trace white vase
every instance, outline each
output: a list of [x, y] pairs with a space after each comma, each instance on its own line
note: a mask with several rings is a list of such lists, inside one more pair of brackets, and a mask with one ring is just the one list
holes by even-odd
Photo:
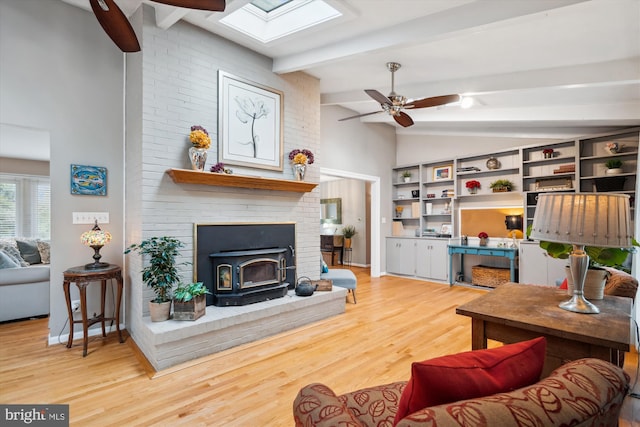
[[610, 168], [612, 169], [607, 169], [606, 174], [611, 175], [616, 175], [624, 173], [622, 168]]
[[[587, 300], [599, 300], [603, 299], [605, 286], [608, 273], [606, 270], [594, 269], [589, 269], [588, 268], [583, 290], [584, 296]], [[569, 267], [567, 265], [566, 269], [567, 285], [567, 291], [568, 295], [573, 295], [574, 287], [573, 278]]]
[[204, 171], [206, 163], [207, 157], [207, 149], [203, 148], [191, 147], [189, 149], [189, 157], [191, 164], [193, 170], [200, 171]]
[[304, 178], [306, 170], [306, 164], [293, 164], [294, 176], [297, 181], [304, 181]]

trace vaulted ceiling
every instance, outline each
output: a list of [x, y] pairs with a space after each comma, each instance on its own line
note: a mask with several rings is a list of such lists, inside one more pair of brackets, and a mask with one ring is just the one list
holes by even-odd
[[[226, 12], [216, 13], [176, 8], [146, 0], [114, 0], [129, 15], [144, 2], [155, 9], [157, 26], [167, 29], [181, 19], [272, 58], [274, 73], [303, 71], [319, 78], [323, 105], [337, 105], [349, 109], [344, 116], [381, 110], [380, 105], [365, 94], [364, 89], [375, 89], [386, 95], [391, 91], [391, 77], [384, 64], [392, 60], [403, 64], [395, 77], [395, 91], [412, 99], [455, 93], [472, 96], [476, 103], [469, 110], [453, 105], [408, 111], [416, 124], [407, 128], [398, 127], [386, 112], [355, 119], [397, 126], [397, 133], [466, 134], [570, 137], [640, 124], [640, 0], [323, 0], [343, 13], [341, 17], [265, 44], [257, 41], [220, 23], [220, 19], [247, 4], [250, 0], [227, 0]], [[89, 10], [89, 0], [61, 0]]]

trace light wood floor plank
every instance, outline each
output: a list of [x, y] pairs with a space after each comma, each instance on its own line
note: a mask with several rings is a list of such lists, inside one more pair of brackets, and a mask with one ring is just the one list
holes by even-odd
[[[83, 359], [80, 339], [69, 350], [63, 345], [47, 346], [47, 318], [0, 325], [0, 403], [70, 403], [71, 426], [146, 426], [153, 425], [182, 426], [292, 426], [292, 401], [300, 387], [312, 382], [323, 382], [340, 394], [354, 389], [408, 379], [410, 362], [470, 350], [470, 318], [454, 314], [456, 307], [481, 295], [486, 291], [395, 277], [369, 278], [368, 270], [354, 267], [358, 280], [358, 305], [353, 305], [351, 295], [344, 314], [258, 341], [240, 346], [156, 373], [150, 371], [132, 340], [119, 344], [115, 334], [90, 339], [88, 356]], [[620, 426], [625, 427], [640, 425], [640, 406], [637, 399], [626, 399]], [[637, 353], [627, 353], [625, 369], [634, 378]]]

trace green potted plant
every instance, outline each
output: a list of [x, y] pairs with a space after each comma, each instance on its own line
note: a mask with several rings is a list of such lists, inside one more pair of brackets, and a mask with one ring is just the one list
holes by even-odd
[[493, 192], [508, 192], [513, 190], [514, 184], [510, 181], [506, 179], [498, 179], [490, 184], [490, 188], [491, 188]]
[[621, 160], [617, 159], [610, 159], [605, 162], [605, 165], [607, 169], [606, 173], [609, 174], [620, 174], [623, 172], [622, 167], [623, 163]]
[[204, 315], [206, 310], [206, 294], [210, 294], [210, 293], [201, 281], [188, 284], [181, 284], [175, 289], [173, 302], [174, 306], [174, 320], [196, 320]]
[[[585, 297], [588, 299], [602, 299], [601, 295], [604, 288], [608, 273], [603, 267], [612, 267], [626, 272], [630, 271], [622, 265], [630, 253], [635, 251], [635, 248], [607, 248], [591, 246], [585, 246], [585, 251], [589, 257], [589, 264], [587, 274], [585, 281]], [[554, 242], [540, 241], [539, 246], [546, 251], [549, 256], [559, 259], [568, 259], [570, 254], [573, 249], [572, 245]], [[567, 268], [567, 278], [569, 285], [569, 293], [572, 294], [573, 281], [568, 265]], [[634, 246], [640, 246], [634, 238], [632, 242]], [[593, 293], [594, 294], [587, 294], [587, 290]]]
[[404, 182], [410, 182], [412, 174], [410, 170], [406, 170], [402, 172], [402, 175]]
[[173, 287], [179, 280], [176, 258], [179, 254], [179, 248], [183, 247], [183, 243], [179, 240], [172, 237], [162, 236], [164, 237], [152, 237], [143, 241], [138, 244], [132, 244], [125, 250], [125, 254], [135, 251], [144, 256], [149, 256], [149, 263], [141, 270], [143, 282], [155, 292], [155, 298], [149, 302], [150, 313], [152, 322], [159, 321], [168, 320], [170, 316], [172, 292]]
[[355, 226], [351, 225], [345, 225], [342, 230], [342, 233], [344, 237], [344, 247], [347, 248], [351, 248], [352, 240], [353, 236], [358, 233], [357, 232]]

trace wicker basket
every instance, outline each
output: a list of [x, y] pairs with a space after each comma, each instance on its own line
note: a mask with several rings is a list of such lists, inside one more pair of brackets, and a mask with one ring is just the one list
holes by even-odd
[[502, 284], [510, 281], [510, 270], [506, 268], [491, 267], [487, 266], [477, 265], [472, 267], [472, 284], [494, 288]]
[[599, 177], [593, 179], [597, 191], [601, 192], [622, 191], [623, 190], [626, 178], [625, 176], [612, 176], [610, 177]]

